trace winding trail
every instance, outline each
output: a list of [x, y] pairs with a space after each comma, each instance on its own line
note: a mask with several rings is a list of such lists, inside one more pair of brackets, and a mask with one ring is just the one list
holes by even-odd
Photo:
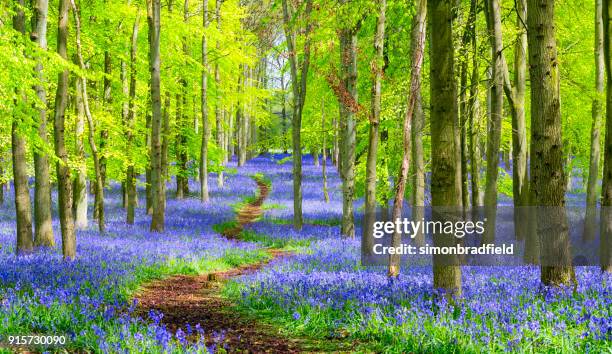
[[[188, 324], [194, 329], [198, 323], [204, 331], [209, 344], [216, 343], [222, 346], [226, 345], [230, 352], [244, 352], [259, 353], [264, 352], [285, 353], [312, 352], [306, 339], [288, 338], [282, 335], [270, 325], [264, 323], [253, 317], [239, 312], [230, 301], [222, 296], [223, 281], [236, 277], [256, 272], [273, 260], [289, 256], [288, 252], [276, 249], [268, 249], [269, 259], [253, 264], [245, 265], [227, 270], [200, 275], [177, 275], [148, 284], [135, 296], [138, 301], [136, 312], [145, 318], [152, 309], [163, 313], [162, 321], [171, 331], [176, 332], [180, 327], [184, 332]], [[228, 238], [237, 238], [245, 225], [257, 219], [263, 212], [261, 208], [270, 191], [270, 187], [262, 178], [255, 177], [259, 191], [258, 196], [240, 209], [236, 217], [236, 225], [222, 233]], [[220, 343], [214, 337], [221, 332], [223, 338]]]

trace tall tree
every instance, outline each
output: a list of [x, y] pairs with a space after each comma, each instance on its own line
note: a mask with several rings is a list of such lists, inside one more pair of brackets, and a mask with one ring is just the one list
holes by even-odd
[[386, 0], [378, 0], [377, 4], [379, 11], [374, 39], [374, 45], [375, 55], [372, 66], [371, 112], [369, 118], [370, 127], [369, 128], [368, 151], [366, 165], [366, 181], [365, 204], [363, 233], [361, 241], [362, 261], [372, 255], [373, 241], [373, 227], [376, 217], [376, 210], [377, 206], [376, 197], [377, 171], [377, 161], [379, 137], [379, 130], [381, 103], [382, 78], [384, 69], [383, 56], [386, 16]]
[[135, 109], [136, 87], [137, 82], [136, 78], [137, 72], [136, 66], [137, 44], [140, 16], [141, 15], [137, 14], [133, 27], [131, 39], [130, 52], [130, 71], [129, 90], [128, 113], [126, 121], [127, 129], [127, 142], [126, 151], [128, 155], [128, 164], [126, 178], [127, 200], [127, 211], [126, 222], [133, 225], [134, 221], [137, 195], [136, 194], [136, 188], [134, 158], [132, 151], [132, 147], [134, 134], [134, 123], [136, 115]]
[[[340, 121], [342, 138], [340, 139], [342, 146], [340, 150], [341, 158], [341, 166], [343, 205], [341, 228], [341, 234], [345, 237], [355, 238], [354, 211], [355, 167], [356, 132], [356, 121], [355, 117], [359, 109], [357, 93], [357, 33], [360, 26], [360, 20], [355, 23], [353, 16], [344, 19], [338, 32], [340, 39]], [[353, 0], [342, 0], [341, 4], [350, 5]]]
[[[35, 229], [34, 242], [36, 246], [44, 246], [53, 247], [56, 243], [53, 235], [51, 215], [51, 192], [48, 155], [46, 151], [46, 145], [48, 144], [47, 129], [47, 102], [42, 63], [39, 62], [35, 68], [39, 75], [40, 84], [36, 85], [35, 89], [41, 104], [39, 111], [38, 128], [38, 135], [43, 145], [42, 149], [35, 149], [34, 154], [35, 180], [35, 197], [34, 201], [35, 211]], [[48, 0], [36, 0], [34, 8], [32, 30], [30, 37], [32, 41], [36, 42], [42, 50], [47, 50], [47, 28]]]
[[527, 165], [527, 146], [525, 112], [526, 74], [527, 32], [525, 25], [527, 14], [527, 9], [526, 0], [517, 0], [516, 4], [517, 18], [517, 29], [518, 33], [515, 45], [514, 76], [513, 106], [512, 123], [512, 166], [515, 234], [517, 239], [523, 239], [527, 231], [527, 224], [525, 221], [527, 217], [525, 206], [529, 205], [529, 199]]
[[[201, 199], [204, 203], [209, 200], [208, 181], [208, 142], [210, 134], [210, 124], [208, 120], [208, 101], [207, 96], [208, 92], [207, 83], [207, 77], [209, 69], [208, 65], [207, 46], [207, 35], [206, 32], [202, 35], [202, 73], [201, 102], [202, 126], [202, 137], [200, 163], [200, 175]], [[207, 30], [209, 25], [208, 14], [208, 0], [203, 0], [203, 26], [205, 31]]]
[[[458, 113], [454, 71], [454, 57], [452, 32], [454, 0], [429, 0], [428, 4], [430, 39], [430, 77], [432, 159], [431, 194], [433, 208], [441, 208], [439, 212], [434, 213], [434, 217], [445, 220], [450, 209], [461, 207], [461, 199], [459, 187], [457, 180], [457, 165], [455, 161], [457, 147], [455, 138], [457, 117]], [[434, 288], [445, 290], [448, 295], [461, 295], [461, 269], [459, 265], [450, 264], [448, 256], [435, 255], [433, 259], [433, 272]], [[436, 234], [433, 242], [437, 246], [444, 246], [454, 243], [454, 236], [446, 234]]]
[[162, 121], [161, 108], [160, 85], [160, 29], [161, 31], [160, 19], [161, 5], [160, 0], [147, 0], [147, 15], [149, 31], [149, 57], [151, 104], [152, 109], [151, 130], [151, 190], [152, 200], [151, 202], [153, 211], [151, 225], [150, 227], [151, 231], [160, 232], [164, 231], [165, 217], [165, 209], [163, 203], [163, 190], [162, 186], [163, 178], [161, 168], [161, 135]]
[[[99, 232], [105, 232], [104, 193], [104, 181], [102, 169], [101, 159], [95, 139], [95, 126], [89, 105], [89, 100], [87, 90], [87, 81], [84, 75], [79, 78], [81, 82], [80, 86], [84, 111], [88, 122], [89, 140], [90, 149], [92, 153], [92, 158], [94, 162], [95, 184], [96, 195], [95, 202], [97, 213], [95, 215], [98, 221]], [[80, 12], [75, 3], [74, 0], [70, 0], [75, 20], [77, 57], [80, 69], [84, 72], [87, 70], [82, 53]]]
[[[407, 107], [404, 118], [403, 125], [403, 150], [402, 161], [398, 177], [396, 180], [393, 209], [391, 220], [401, 219], [405, 192], [405, 187], [408, 175], [410, 163], [412, 121], [418, 112], [414, 109], [420, 96], [420, 87], [421, 83], [420, 78], [425, 46], [426, 30], [427, 6], [427, 0], [418, 0], [417, 11], [413, 18], [413, 25], [411, 42], [411, 66], [412, 64], [410, 85], [407, 102]], [[389, 260], [388, 274], [393, 277], [397, 277], [400, 271], [401, 259], [400, 255], [392, 254]], [[392, 236], [392, 245], [396, 247], [401, 245], [401, 234], [395, 230]], [[413, 208], [419, 208], [419, 206], [413, 205]]]
[[87, 229], [88, 224], [87, 212], [88, 204], [87, 181], [87, 165], [85, 159], [84, 135], [85, 129], [84, 106], [81, 86], [83, 81], [76, 79], [75, 96], [76, 121], [75, 130], [75, 154], [79, 161], [79, 165], [76, 172], [73, 185], [73, 207], [75, 228], [79, 230]]
[[468, 131], [467, 129], [471, 180], [471, 203], [474, 214], [478, 212], [478, 208], [482, 206], [480, 181], [481, 159], [479, 135], [480, 117], [479, 93], [480, 75], [478, 45], [475, 23], [477, 12], [477, 0], [471, 0], [470, 5], [470, 18], [474, 20], [469, 22], [472, 24], [471, 48], [472, 50], [472, 70], [470, 80], [470, 93], [468, 101]]
[[[31, 253], [33, 247], [32, 231], [31, 208], [31, 204], [28, 183], [26, 152], [26, 142], [23, 131], [24, 119], [23, 113], [16, 109], [12, 121], [12, 156], [16, 215], [17, 225], [16, 250], [17, 254]], [[25, 5], [24, 0], [18, 0], [16, 4], [15, 11], [13, 18], [13, 28], [25, 36]], [[20, 104], [16, 98], [14, 103], [16, 107]]]
[[604, 38], [602, 16], [602, 0], [595, 0], [595, 41], [594, 45], [595, 59], [595, 84], [596, 94], [592, 104], [592, 119], [591, 136], [590, 157], [587, 186], [586, 187], [586, 215], [583, 236], [585, 240], [589, 240], [593, 238], [595, 233], [597, 198], [597, 183], [599, 175], [600, 147], [600, 130], [603, 110], [602, 99], [604, 92], [604, 76], [605, 72], [604, 55]]
[[603, 33], [606, 80], [606, 114], [604, 152], [604, 168], [602, 186], [601, 216], [602, 224], [600, 240], [600, 261], [602, 271], [612, 273], [612, 213], [610, 210], [612, 206], [612, 57], [611, 53], [612, 43], [612, 38], [611, 34], [612, 28], [610, 25], [612, 10], [612, 1], [608, 0], [603, 0]]
[[484, 202], [487, 220], [486, 237], [489, 241], [495, 238], [495, 231], [498, 193], [497, 192], [498, 169], [502, 127], [503, 111], [503, 48], [501, 18], [501, 9], [500, 0], [486, 0], [487, 25], [489, 30], [489, 37], [491, 45], [492, 67], [491, 98], [491, 115], [488, 127], [486, 156], [487, 161], [485, 191]]
[[[62, 248], [64, 259], [74, 259], [76, 256], [76, 239], [73, 216], [72, 214], [73, 194], [71, 182], [71, 173], [65, 143], [65, 114], [68, 98], [68, 83], [69, 73], [68, 69], [64, 69], [58, 75], [58, 81], [55, 100], [54, 125], [54, 137], [55, 153], [58, 158], [56, 165], [58, 184], [58, 197], [59, 201], [58, 205], [62, 238]], [[58, 22], [57, 51], [60, 57], [67, 61], [67, 48], [70, 0], [59, 0]]]
[[[293, 101], [292, 133], [293, 149], [293, 193], [294, 211], [293, 225], [296, 230], [301, 230], [303, 222], [302, 209], [302, 153], [301, 136], [302, 116], [304, 104], [306, 96], [307, 80], [310, 61], [310, 52], [311, 44], [310, 33], [312, 26], [310, 22], [310, 15], [312, 11], [312, 0], [306, 0], [304, 13], [303, 17], [306, 22], [305, 37], [302, 64], [298, 65], [296, 49], [296, 29], [292, 27], [292, 19], [294, 15], [294, 10], [290, 10], [287, 0], [282, 0], [284, 31], [287, 45], [290, 68], [290, 74], [292, 83]], [[298, 75], [298, 67], [302, 69]]]
[[541, 263], [541, 282], [546, 285], [566, 285], [575, 280], [569, 248], [568, 228], [565, 207], [564, 156], [562, 146], [562, 138], [559, 83], [560, 73], [556, 47], [554, 14], [555, 0], [528, 0], [527, 26], [531, 90], [531, 120], [533, 148], [531, 161], [534, 193], [538, 209], [537, 230], [542, 247], [540, 251]]
[[[221, 97], [221, 93], [220, 88], [221, 84], [220, 75], [219, 60], [215, 60], [214, 69], [214, 76], [216, 87], [215, 113], [216, 125], [216, 141], [223, 155], [221, 162], [223, 164], [227, 154], [224, 148], [224, 140], [223, 113], [223, 109], [220, 103]], [[223, 1], [221, 0], [215, 0], [215, 14], [217, 31], [221, 34], [221, 8]], [[218, 173], [217, 185], [223, 188], [224, 180], [223, 172], [221, 169]], [[216, 40], [216, 47], [217, 55], [220, 55], [220, 51], [221, 47], [219, 38]]]

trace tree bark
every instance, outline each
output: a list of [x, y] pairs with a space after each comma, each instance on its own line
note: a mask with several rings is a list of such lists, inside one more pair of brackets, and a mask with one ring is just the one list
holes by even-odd
[[161, 129], [162, 123], [161, 108], [160, 85], [160, 17], [161, 7], [160, 0], [147, 0], [147, 12], [149, 31], [149, 59], [151, 87], [151, 105], [152, 109], [151, 130], [151, 186], [152, 206], [153, 212], [150, 229], [154, 232], [163, 232], [165, 221], [165, 211], [163, 203], [163, 196], [161, 162]]
[[[215, 108], [216, 128], [216, 138], [217, 144], [223, 155], [221, 161], [223, 165], [227, 154], [224, 148], [224, 135], [223, 118], [222, 107], [220, 103], [221, 97], [221, 84], [220, 75], [219, 60], [216, 59], [214, 69], [214, 76], [217, 89], [216, 92]], [[215, 0], [215, 12], [217, 31], [221, 34], [221, 12], [222, 0]], [[218, 187], [223, 187], [224, 183], [224, 175], [221, 169], [218, 174], [217, 183]], [[216, 40], [216, 49], [219, 56], [220, 53], [220, 41]]]
[[515, 47], [514, 74], [514, 113], [512, 116], [512, 160], [513, 182], [514, 215], [515, 237], [519, 240], [523, 240], [527, 232], [528, 223], [526, 222], [528, 215], [525, 207], [529, 204], [529, 199], [527, 165], [527, 147], [525, 113], [526, 73], [527, 31], [525, 27], [527, 12], [526, 0], [518, 0], [516, 4], [517, 6], [517, 25], [518, 35]]
[[595, 41], [594, 45], [595, 59], [595, 84], [596, 94], [592, 104], [592, 118], [591, 137], [590, 158], [588, 179], [586, 189], [586, 215], [584, 225], [583, 240], [591, 240], [595, 237], [595, 233], [597, 202], [597, 183], [599, 175], [600, 149], [600, 130], [603, 110], [602, 99], [604, 92], [604, 76], [605, 72], [604, 55], [604, 47], [602, 13], [602, 0], [595, 0], [596, 11], [595, 14]]
[[612, 1], [608, 0], [603, 0], [603, 28], [604, 52], [606, 79], [606, 128], [604, 147], [604, 169], [603, 174], [601, 220], [602, 223], [600, 241], [600, 255], [601, 271], [611, 273], [612, 271], [612, 212], [610, 211], [612, 204], [612, 57], [611, 53], [612, 41], [611, 33], [612, 29], [610, 25], [612, 10]]
[[[207, 77], [208, 73], [207, 42], [206, 33], [204, 33], [202, 37], [202, 64], [203, 68], [202, 73], [201, 103], [202, 123], [202, 139], [201, 146], [200, 169], [200, 174], [201, 200], [206, 203], [209, 199], [208, 182], [208, 142], [210, 134], [210, 125], [208, 120]], [[205, 31], [207, 30], [209, 25], [208, 14], [208, 0], [203, 0], [203, 26]]]
[[386, 9], [387, 5], [386, 0], [378, 0], [377, 5], [379, 10], [373, 46], [376, 53], [371, 66], [372, 70], [371, 111], [369, 119], [369, 128], [368, 151], [366, 163], [366, 178], [365, 205], [361, 243], [361, 250], [362, 264], [373, 255], [374, 238], [373, 237], [373, 226], [376, 221], [376, 211], [377, 205], [376, 196], [377, 174], [377, 160], [379, 137], [379, 129], [381, 106], [381, 100], [382, 80], [384, 72], [383, 54], [386, 19]]
[[342, 97], [340, 97], [341, 125], [342, 142], [341, 157], [342, 193], [343, 197], [343, 209], [341, 227], [341, 233], [343, 237], [355, 238], [354, 211], [355, 165], [356, 133], [356, 121], [355, 116], [358, 110], [357, 83], [357, 35], [358, 25], [349, 25], [348, 27], [340, 29], [340, 55], [341, 83]]
[[[12, 156], [14, 183], [15, 202], [17, 231], [16, 240], [16, 251], [17, 255], [31, 253], [33, 249], [31, 205], [28, 182], [26, 151], [26, 141], [22, 133], [23, 118], [18, 113], [14, 113], [12, 121], [12, 129], [11, 133], [12, 143]], [[13, 28], [25, 36], [25, 16], [24, 9], [25, 5], [24, 0], [18, 0], [13, 19]], [[14, 103], [18, 104], [17, 98]], [[22, 95], [18, 90], [17, 94]]]
[[500, 0], [487, 0], [485, 8], [491, 46], [492, 63], [491, 106], [491, 114], [487, 138], [487, 144], [486, 157], [487, 161], [484, 203], [486, 220], [485, 233], [483, 242], [490, 243], [495, 239], [497, 204], [497, 187], [499, 158], [503, 113], [503, 69], [502, 64], [503, 48], [501, 18], [501, 9]]
[[126, 180], [127, 196], [127, 211], [126, 220], [127, 224], [134, 224], [135, 212], [137, 195], [136, 190], [135, 171], [132, 150], [134, 131], [134, 123], [136, 115], [135, 108], [136, 89], [137, 79], [136, 59], [137, 53], [137, 41], [138, 37], [140, 16], [137, 15], [133, 26], [130, 49], [130, 70], [129, 97], [127, 121], [127, 142], [126, 151], [128, 155], [128, 164]]
[[[55, 153], [58, 158], [56, 166], [57, 171], [58, 185], [59, 209], [62, 238], [62, 248], [64, 259], [74, 259], [76, 256], [76, 240], [74, 226], [74, 222], [72, 214], [73, 194], [71, 182], [71, 172], [68, 162], [68, 156], [65, 145], [65, 113], [68, 97], [68, 83], [69, 71], [66, 69], [58, 74], [58, 82], [55, 100], [54, 127], [54, 137]], [[70, 0], [59, 0], [58, 23], [57, 48], [58, 54], [65, 60], [67, 60], [67, 46]]]
[[569, 248], [568, 227], [565, 209], [564, 156], [562, 146], [562, 127], [560, 105], [559, 80], [560, 74], [556, 48], [554, 18], [554, 0], [528, 0], [528, 12], [527, 16], [529, 60], [531, 88], [531, 118], [533, 150], [531, 154], [534, 193], [538, 208], [537, 230], [542, 247], [540, 251], [541, 265], [541, 282], [546, 285], [566, 285], [575, 281]]
[[[480, 78], [477, 35], [475, 29], [475, 21], [474, 23], [474, 32], [471, 38], [471, 43], [473, 55], [472, 60], [472, 71], [470, 79], [470, 95], [468, 103], [469, 115], [469, 120], [467, 133], [470, 165], [471, 183], [471, 200], [473, 219], [477, 219], [477, 214], [482, 204], [480, 181], [481, 161], [481, 155], [479, 134], [480, 126], [480, 109], [479, 92]], [[477, 0], [471, 0], [470, 11], [470, 16], [475, 20], [477, 12]]]
[[[410, 163], [412, 128], [412, 121], [418, 112], [415, 108], [420, 95], [420, 89], [421, 81], [420, 79], [424, 53], [426, 33], [427, 5], [427, 0], [419, 0], [417, 7], [417, 11], [414, 16], [411, 43], [411, 74], [409, 94], [407, 100], [407, 107], [403, 124], [403, 156], [398, 178], [396, 179], [394, 200], [391, 220], [395, 221], [402, 218], [402, 211], [405, 192], [405, 188], [409, 170]], [[399, 275], [401, 263], [401, 256], [396, 254], [392, 254], [389, 259], [388, 275], [395, 278]], [[397, 247], [401, 245], [401, 234], [395, 230], [392, 236], [392, 246]], [[413, 209], [418, 208], [417, 206], [413, 205]]]
[[[34, 244], [38, 246], [55, 247], [55, 241], [52, 228], [51, 209], [51, 193], [48, 154], [45, 151], [48, 142], [47, 131], [47, 102], [42, 63], [40, 61], [36, 67], [40, 82], [35, 88], [38, 97], [42, 104], [42, 108], [39, 109], [38, 130], [38, 135], [43, 145], [43, 149], [35, 149], [34, 154], [35, 180], [35, 197], [34, 201], [35, 213], [35, 227]], [[30, 35], [31, 40], [35, 42], [43, 51], [47, 51], [47, 28], [48, 0], [36, 0], [34, 8], [32, 28], [34, 28]]]
[[[95, 201], [97, 213], [95, 215], [98, 221], [98, 226], [101, 233], [105, 232], [104, 192], [104, 184], [102, 170], [101, 158], [95, 142], [95, 127], [92, 115], [89, 106], [89, 102], [87, 90], [87, 81], [85, 76], [81, 76], [81, 85], [80, 85], [84, 111], [87, 119], [89, 131], [89, 142], [94, 165], [96, 188], [96, 197]], [[86, 71], [86, 67], [82, 55], [81, 36], [80, 12], [75, 3], [74, 0], [70, 0], [75, 21], [76, 33], [76, 43], [78, 63], [81, 70]]]
[[88, 226], [87, 210], [88, 206], [87, 179], [87, 166], [85, 158], [85, 151], [83, 138], [85, 130], [84, 106], [81, 86], [82, 84], [81, 80], [76, 80], [75, 84], [76, 110], [75, 143], [75, 154], [79, 160], [79, 166], [74, 180], [73, 189], [74, 197], [73, 204], [73, 208], [75, 223], [76, 230], [85, 230]]
[[284, 33], [287, 40], [290, 68], [290, 74], [292, 82], [293, 98], [292, 136], [293, 148], [293, 191], [294, 211], [293, 225], [295, 230], [301, 230], [303, 222], [302, 209], [302, 158], [301, 133], [302, 113], [306, 95], [307, 79], [310, 61], [310, 49], [311, 43], [310, 34], [312, 27], [310, 20], [310, 16], [312, 9], [312, 0], [306, 0], [304, 16], [307, 22], [304, 37], [303, 60], [301, 64], [301, 71], [298, 77], [298, 63], [296, 49], [296, 30], [291, 27], [291, 19], [293, 15], [290, 12], [287, 0], [282, 0]]
[[[456, 145], [457, 97], [456, 92], [454, 70], [454, 59], [452, 33], [453, 5], [450, 0], [430, 0], [428, 3], [431, 59], [430, 70], [431, 86], [430, 84], [431, 111], [432, 181], [431, 185], [432, 207], [437, 208], [442, 208], [440, 213], [434, 213], [434, 219], [446, 220], [447, 216], [444, 211], [461, 206], [460, 192], [457, 182]], [[443, 290], [449, 295], [461, 296], [461, 266], [448, 264], [448, 258], [444, 262], [439, 255], [433, 257], [433, 268], [434, 288]], [[434, 235], [434, 246], [455, 245], [454, 235], [446, 234]]]
[[321, 102], [321, 110], [322, 122], [321, 120], [323, 138], [322, 147], [322, 169], [323, 187], [324, 199], [327, 204], [330, 200], [328, 191], [327, 180], [327, 152], [326, 154], [327, 146], [327, 133], [325, 123], [326, 125], [325, 118], [325, 101], [324, 98]]

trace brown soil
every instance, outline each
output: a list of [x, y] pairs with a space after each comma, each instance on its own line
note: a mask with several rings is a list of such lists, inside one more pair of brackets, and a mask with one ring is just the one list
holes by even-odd
[[[222, 281], [235, 277], [256, 272], [270, 260], [254, 264], [242, 266], [228, 270], [195, 276], [178, 275], [149, 284], [137, 296], [138, 304], [137, 313], [146, 317], [151, 309], [163, 313], [162, 322], [174, 333], [180, 328], [184, 331], [188, 323], [193, 329], [198, 323], [204, 331], [209, 345], [218, 341], [213, 338], [215, 333], [224, 333], [223, 338], [218, 345], [227, 345], [229, 352], [240, 352], [259, 353], [263, 352], [284, 353], [296, 353], [305, 351], [299, 340], [291, 340], [280, 334], [271, 326], [263, 323], [254, 318], [244, 315], [232, 308], [234, 304], [221, 296]], [[286, 257], [288, 253], [277, 250], [270, 250], [271, 259]]]
[[228, 238], [237, 238], [247, 224], [251, 223], [257, 219], [262, 215], [263, 211], [261, 207], [268, 195], [270, 190], [269, 186], [264, 182], [262, 180], [256, 179], [259, 192], [257, 199], [242, 207], [239, 211], [236, 217], [236, 225], [223, 231], [223, 235]]

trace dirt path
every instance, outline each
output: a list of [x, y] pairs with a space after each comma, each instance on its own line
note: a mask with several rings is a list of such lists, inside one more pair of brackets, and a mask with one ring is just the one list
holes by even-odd
[[[285, 337], [271, 326], [237, 311], [231, 301], [221, 296], [224, 281], [239, 276], [256, 272], [273, 260], [289, 256], [289, 252], [269, 248], [270, 259], [254, 264], [241, 266], [233, 269], [195, 276], [178, 275], [148, 284], [136, 297], [138, 301], [137, 313], [146, 318], [152, 309], [163, 313], [161, 321], [174, 333], [180, 328], [185, 332], [188, 324], [193, 329], [198, 323], [204, 331], [209, 345], [215, 343], [226, 346], [230, 352], [270, 353], [291, 353], [321, 351], [321, 349], [313, 349], [312, 340]], [[225, 237], [236, 238], [245, 225], [257, 219], [262, 213], [261, 207], [270, 190], [269, 186], [262, 180], [256, 178], [259, 191], [258, 197], [242, 208], [236, 216], [236, 226], [224, 232]], [[220, 343], [214, 338], [218, 333], [222, 333], [223, 338]]]
[[[224, 281], [231, 278], [255, 272], [262, 268], [268, 261], [255, 264], [242, 266], [225, 271], [216, 272], [197, 276], [175, 276], [149, 284], [137, 297], [139, 304], [136, 312], [143, 316], [147, 316], [150, 310], [155, 310], [164, 314], [161, 320], [173, 333], [180, 328], [185, 332], [188, 323], [193, 329], [198, 323], [204, 331], [209, 343], [218, 342], [213, 337], [219, 333], [224, 333], [220, 345], [226, 345], [230, 352], [245, 352], [259, 353], [263, 352], [286, 353], [294, 353], [306, 351], [298, 340], [291, 341], [278, 333], [269, 325], [264, 324], [254, 318], [247, 317], [234, 309], [232, 302], [220, 296]], [[277, 250], [270, 250], [271, 260], [286, 257], [288, 253]]]
[[258, 219], [263, 213], [262, 206], [270, 191], [270, 187], [262, 178], [254, 177], [259, 191], [256, 199], [247, 204], [240, 209], [236, 217], [236, 225], [223, 231], [224, 236], [231, 239], [238, 237], [240, 233], [244, 228], [244, 226]]

